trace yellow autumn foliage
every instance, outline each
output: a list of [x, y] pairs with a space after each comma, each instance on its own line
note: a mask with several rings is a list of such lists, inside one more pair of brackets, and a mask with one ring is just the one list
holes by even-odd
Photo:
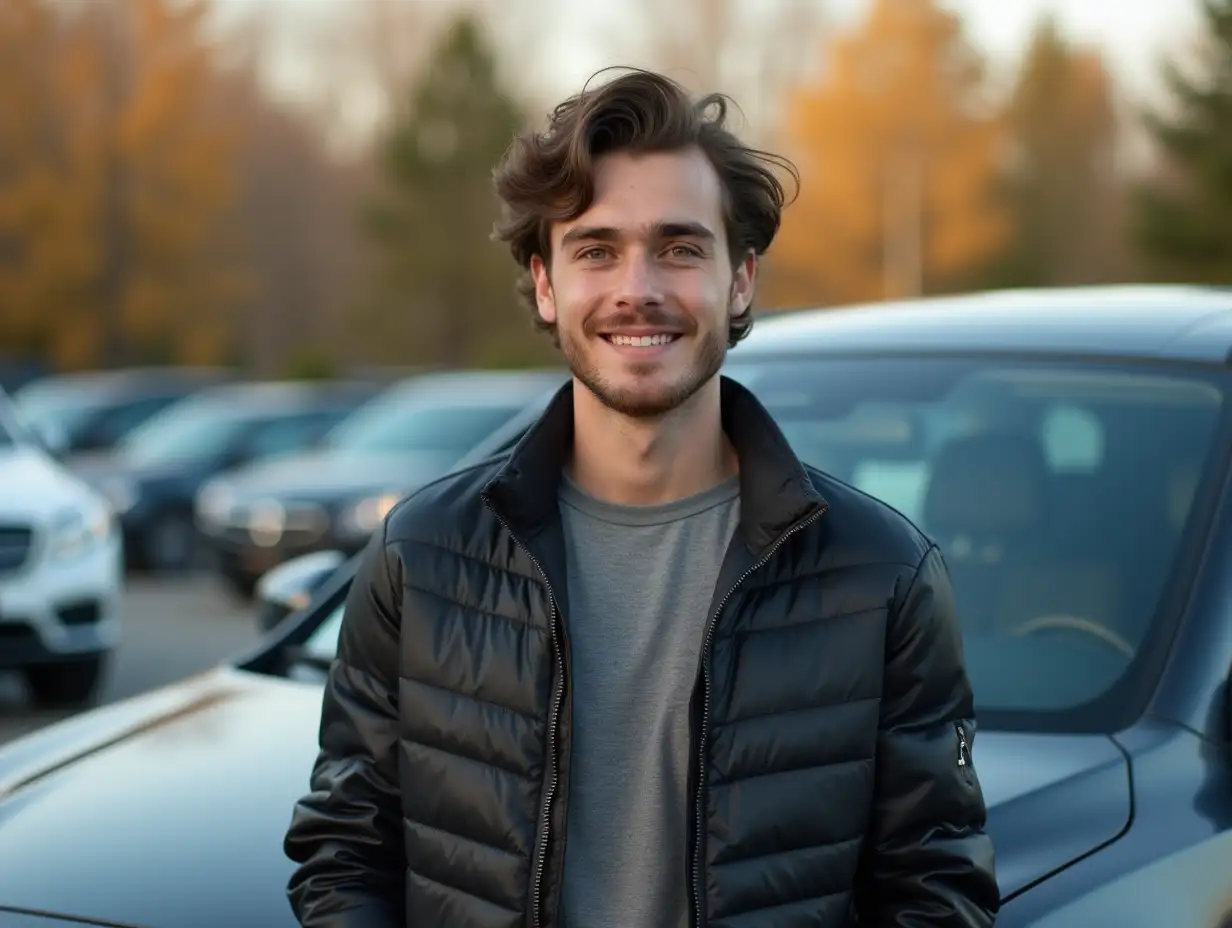
[[226, 358], [237, 279], [218, 246], [218, 227], [232, 199], [232, 157], [238, 132], [217, 90], [216, 71], [204, 29], [205, 3], [164, 0], [95, 0], [88, 4], [64, 5], [41, 0], [6, 0], [0, 7], [0, 208], [0, 344], [40, 353], [62, 368], [146, 360], [208, 362]]
[[781, 145], [802, 172], [799, 198], [786, 211], [782, 228], [767, 262], [762, 301], [773, 306], [826, 305], [909, 296], [948, 288], [997, 254], [1006, 242], [1010, 224], [994, 192], [1006, 146], [1002, 125], [985, 98], [983, 62], [964, 36], [960, 20], [931, 0], [875, 0], [867, 20], [857, 30], [837, 36], [824, 50], [824, 69], [816, 82], [798, 87], [788, 101]]

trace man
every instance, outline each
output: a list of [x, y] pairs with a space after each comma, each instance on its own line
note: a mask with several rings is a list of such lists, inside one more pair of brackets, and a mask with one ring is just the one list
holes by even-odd
[[392, 512], [367, 552], [351, 593], [322, 711], [320, 756], [286, 838], [286, 851], [299, 865], [288, 890], [304, 926], [664, 928], [705, 925], [919, 928], [981, 928], [992, 925], [999, 902], [982, 796], [969, 753], [974, 711], [946, 569], [935, 547], [898, 513], [799, 462], [770, 417], [747, 391], [718, 375], [727, 349], [748, 331], [758, 263], [777, 231], [785, 197], [770, 158], [747, 149], [725, 128], [722, 98], [694, 101], [673, 81], [632, 71], [558, 106], [544, 132], [519, 137], [495, 175], [506, 212], [497, 232], [526, 273], [523, 289], [541, 327], [552, 331], [574, 378], [511, 454], [458, 472], [422, 489]]

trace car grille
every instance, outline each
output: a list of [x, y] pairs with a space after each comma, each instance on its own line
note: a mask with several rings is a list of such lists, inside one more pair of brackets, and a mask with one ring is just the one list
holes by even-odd
[[24, 567], [30, 559], [34, 545], [34, 531], [30, 526], [7, 524], [0, 524], [0, 574], [16, 572]]

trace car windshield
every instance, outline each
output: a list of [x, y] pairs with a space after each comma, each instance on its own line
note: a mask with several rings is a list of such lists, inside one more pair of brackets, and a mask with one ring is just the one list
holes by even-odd
[[325, 448], [348, 453], [381, 454], [434, 453], [456, 459], [516, 413], [523, 405], [514, 397], [507, 402], [489, 401], [470, 405], [454, 400], [434, 403], [430, 398], [412, 396], [396, 391], [367, 403], [332, 430], [323, 443]]
[[[1199, 369], [1061, 361], [1019, 361], [976, 359], [759, 359], [734, 356], [724, 372], [749, 386], [776, 419], [801, 459], [895, 507], [936, 541], [944, 553], [955, 591], [969, 671], [980, 712], [1058, 712], [1092, 702], [1118, 683], [1155, 623], [1189, 525], [1196, 490], [1217, 468], [1214, 439], [1225, 405], [1227, 376]], [[307, 643], [313, 654], [333, 656], [344, 611], [340, 605]]]
[[746, 359], [732, 362], [728, 375], [745, 383], [770, 410], [801, 459], [897, 508], [938, 543], [950, 568], [973, 688], [982, 711], [1046, 712], [1073, 708], [1101, 697], [1124, 675], [1152, 625], [1174, 568], [1198, 483], [1211, 465], [1213, 442], [1222, 412], [1227, 380], [1201, 370], [1070, 362], [931, 359]]
[[234, 401], [201, 398], [183, 401], [155, 416], [124, 437], [118, 445], [119, 452], [133, 464], [139, 466], [154, 466], [186, 460], [215, 458], [223, 454], [245, 430], [250, 420], [250, 415], [237, 407]]

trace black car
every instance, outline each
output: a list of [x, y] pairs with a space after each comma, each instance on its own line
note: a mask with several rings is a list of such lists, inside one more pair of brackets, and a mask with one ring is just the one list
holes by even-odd
[[155, 570], [179, 570], [197, 563], [199, 553], [193, 512], [194, 498], [204, 482], [222, 472], [255, 461], [299, 450], [311, 446], [378, 390], [368, 382], [325, 381], [321, 382], [255, 382], [233, 383], [204, 390], [164, 410], [120, 441], [109, 455], [75, 458], [73, 468], [108, 497], [123, 526], [127, 560], [131, 567]]
[[292, 556], [334, 548], [348, 554], [360, 550], [393, 503], [410, 491], [445, 472], [482, 439], [514, 417], [523, 407], [558, 388], [568, 376], [564, 371], [525, 370], [511, 371], [475, 370], [425, 374], [405, 379], [358, 409], [309, 451], [243, 467], [214, 479], [203, 487], [197, 502], [197, 525], [221, 575], [241, 595], [250, 596], [259, 576]]
[[166, 367], [84, 372], [41, 377], [23, 386], [13, 397], [18, 413], [50, 450], [62, 457], [111, 449], [127, 434], [170, 405], [199, 391], [235, 379], [226, 369], [198, 367]]
[[[1128, 288], [999, 294], [793, 315], [762, 321], [729, 358], [727, 372], [758, 394], [801, 455], [909, 513], [942, 546], [954, 580], [980, 725], [971, 754], [986, 799], [1003, 902], [997, 928], [1200, 928], [1229, 924], [1228, 864], [1232, 859], [1232, 763], [1228, 684], [1232, 647], [1232, 294], [1186, 288]], [[256, 648], [214, 671], [46, 728], [0, 750], [0, 912], [52, 913], [45, 923], [184, 928], [226, 925], [295, 926], [284, 890], [293, 867], [281, 848], [293, 805], [306, 791], [317, 748], [323, 678], [333, 658], [356, 559], [352, 559]]]

